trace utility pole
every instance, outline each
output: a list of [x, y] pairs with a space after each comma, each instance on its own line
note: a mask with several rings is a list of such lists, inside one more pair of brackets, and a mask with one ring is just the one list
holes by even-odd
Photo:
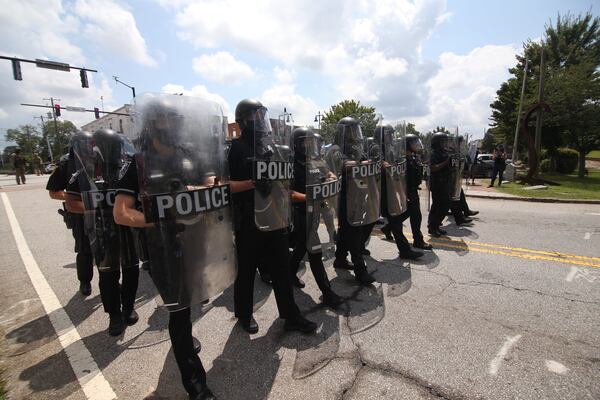
[[[52, 150], [50, 143], [48, 134], [46, 134], [46, 138], [50, 159], [53, 163], [54, 160]], [[44, 119], [43, 115], [40, 115], [40, 117], [34, 117], [34, 119], [35, 119], [39, 118], [41, 121], [42, 129], [42, 133], [43, 135], [44, 125]]]
[[520, 125], [520, 121], [524, 99], [526, 84], [527, 73], [528, 65], [528, 60], [525, 52], [525, 65], [523, 71], [523, 78], [519, 105], [516, 125], [514, 141], [513, 148], [512, 157], [513, 165], [518, 159], [518, 141]]
[[[543, 119], [543, 113], [542, 108], [539, 108], [537, 115], [536, 127], [535, 134], [535, 146], [536, 152], [538, 156], [538, 160], [541, 153], [541, 138]], [[544, 95], [545, 55], [543, 41], [542, 43], [541, 50], [540, 73], [539, 83], [538, 98], [538, 103], [542, 102]]]
[[321, 119], [325, 116], [319, 112], [321, 111], [318, 111], [318, 112], [315, 116], [314, 122], [317, 122], [318, 124], [318, 129], [320, 133], [321, 125]]
[[[59, 139], [57, 123], [56, 116], [55, 106], [54, 101], [55, 100], [52, 96], [50, 99], [42, 99], [45, 100], [50, 100], [51, 102], [52, 112], [54, 123], [55, 133], [55, 137], [58, 143], [59, 150], [59, 152], [61, 148], [61, 144]], [[59, 99], [55, 99], [59, 101], [61, 100]]]

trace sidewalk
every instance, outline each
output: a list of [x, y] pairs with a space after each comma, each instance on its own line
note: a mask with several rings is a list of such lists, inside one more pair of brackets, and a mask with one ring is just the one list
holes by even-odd
[[592, 199], [565, 199], [551, 198], [527, 197], [498, 192], [493, 188], [487, 188], [487, 182], [489, 179], [483, 181], [477, 178], [474, 185], [463, 185], [464, 192], [467, 197], [478, 198], [503, 200], [524, 201], [548, 203], [560, 203], [583, 204], [600, 204], [600, 200]]

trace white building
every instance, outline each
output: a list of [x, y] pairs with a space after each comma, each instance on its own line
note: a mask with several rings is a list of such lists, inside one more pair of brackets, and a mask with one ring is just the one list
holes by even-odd
[[[92, 133], [99, 129], [110, 129], [123, 134], [131, 138], [132, 123], [129, 115], [101, 114], [100, 118], [81, 126], [81, 130], [87, 131]], [[111, 112], [122, 114], [130, 114], [130, 104], [125, 104], [125, 105]]]

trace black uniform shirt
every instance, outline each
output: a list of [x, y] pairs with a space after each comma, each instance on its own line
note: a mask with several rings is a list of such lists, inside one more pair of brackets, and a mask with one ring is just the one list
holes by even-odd
[[139, 190], [138, 171], [136, 162], [135, 157], [132, 157], [122, 169], [123, 172], [118, 182], [116, 191], [117, 195], [120, 194], [125, 194], [133, 197], [137, 199], [138, 198]]
[[422, 175], [421, 166], [416, 155], [412, 154], [407, 157], [407, 166], [406, 173], [407, 187], [408, 191], [416, 191], [422, 180]]
[[[449, 179], [450, 169], [449, 164], [437, 171], [431, 171], [431, 177], [433, 181], [440, 182], [445, 182]], [[449, 157], [448, 153], [444, 150], [434, 150], [431, 155], [430, 160], [430, 165], [433, 166], [441, 163], [448, 159]]]
[[[230, 180], [237, 181], [252, 180], [254, 150], [253, 149], [253, 143], [242, 136], [241, 138], [232, 140], [231, 147], [228, 154]], [[232, 199], [234, 210], [234, 217], [235, 229], [238, 230], [244, 227], [248, 228], [254, 225], [254, 189], [236, 193], [232, 193]]]
[[46, 186], [46, 190], [51, 191], [62, 191], [66, 189], [68, 185], [68, 182], [72, 172], [69, 171], [69, 160], [62, 160], [54, 170], [50, 176]]

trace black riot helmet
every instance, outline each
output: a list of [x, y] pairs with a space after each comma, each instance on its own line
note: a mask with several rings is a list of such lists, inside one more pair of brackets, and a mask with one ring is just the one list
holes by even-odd
[[436, 132], [433, 136], [431, 140], [431, 148], [434, 150], [441, 150], [445, 148], [448, 140], [448, 136], [446, 133], [442, 132]]
[[314, 132], [311, 128], [305, 127], [299, 127], [294, 130], [292, 136], [294, 155], [296, 161], [302, 162], [307, 158], [316, 158], [320, 153], [320, 148], [322, 139], [320, 135]]
[[237, 104], [235, 112], [235, 120], [238, 124], [243, 132], [248, 132], [252, 134], [255, 129], [254, 122], [256, 119], [256, 113], [262, 110], [266, 112], [266, 107], [264, 107], [262, 103], [256, 99], [251, 99], [247, 98], [242, 100]]
[[413, 134], [408, 134], [405, 136], [406, 152], [410, 151], [416, 153], [422, 150], [423, 150], [423, 145], [420, 139], [417, 135]]
[[343, 147], [345, 143], [346, 145], [362, 140], [362, 133], [359, 122], [355, 118], [351, 117], [344, 117], [338, 121], [336, 134], [335, 141], [338, 145]]
[[155, 138], [162, 144], [170, 146], [183, 127], [183, 118], [174, 107], [168, 104], [162, 99], [156, 99], [150, 102], [145, 107], [142, 117], [142, 131], [140, 135], [140, 144], [141, 150], [146, 150], [152, 143]]
[[104, 180], [113, 181], [117, 179], [119, 170], [124, 160], [125, 156], [122, 137], [114, 131], [110, 129], [99, 129], [93, 133], [93, 149], [95, 161], [96, 163], [97, 173], [101, 173]]
[[77, 130], [71, 138], [68, 148], [68, 159], [75, 160], [74, 147], [79, 147], [83, 145], [89, 148], [90, 154], [92, 150], [92, 134], [86, 131]]

